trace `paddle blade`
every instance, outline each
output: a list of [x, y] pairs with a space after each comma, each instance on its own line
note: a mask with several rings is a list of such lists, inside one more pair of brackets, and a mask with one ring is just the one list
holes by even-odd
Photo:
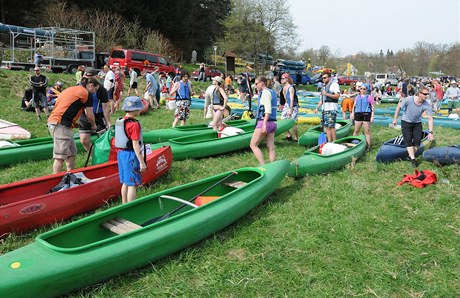
[[318, 139], [318, 145], [319, 145], [323, 144], [327, 142], [327, 138], [325, 133], [323, 132], [322, 131]]

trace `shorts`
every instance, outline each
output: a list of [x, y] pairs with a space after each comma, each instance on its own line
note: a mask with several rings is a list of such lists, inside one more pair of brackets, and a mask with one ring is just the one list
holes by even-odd
[[292, 113], [290, 117], [288, 117], [288, 113], [290, 110], [290, 108], [288, 104], [286, 103], [283, 108], [281, 115], [281, 119], [292, 119], [296, 120], [298, 117], [298, 106], [294, 106], [293, 109]]
[[109, 100], [113, 100], [114, 96], [114, 87], [112, 88], [108, 90], [107, 89], [108, 98]]
[[66, 127], [60, 124], [49, 124], [48, 127], [51, 135], [53, 139], [53, 158], [56, 159], [66, 160], [69, 157], [75, 157], [77, 153], [77, 148], [75, 143], [74, 136], [72, 128]]
[[191, 101], [186, 99], [182, 100], [176, 100], [175, 118], [179, 120], [185, 120], [189, 118], [190, 108]]
[[419, 147], [421, 143], [421, 141], [423, 134], [423, 129], [422, 124], [421, 122], [415, 123], [406, 122], [402, 120], [401, 119], [401, 124], [402, 132], [404, 140], [404, 145], [405, 143], [406, 147], [410, 147], [414, 146]]
[[363, 121], [366, 122], [370, 122], [371, 118], [371, 113], [369, 112], [359, 112], [354, 114], [354, 120], [359, 122]]
[[119, 150], [117, 154], [118, 167], [119, 171], [120, 183], [124, 184], [128, 186], [137, 186], [141, 185], [142, 181], [141, 179], [140, 164], [134, 151], [132, 150]]
[[[92, 133], [91, 124], [87, 121], [87, 117], [84, 113], [80, 116], [79, 125], [79, 133], [85, 133], [90, 134]], [[103, 113], [97, 113], [99, 114], [95, 114], [95, 120], [97, 128], [96, 127], [96, 132], [100, 133], [106, 130], [107, 129], [107, 125]]]
[[460, 107], [460, 103], [457, 99], [456, 101], [448, 101], [448, 109], [453, 110], [451, 109], [456, 109]]
[[341, 104], [342, 112], [352, 112], [354, 101], [350, 98], [345, 98], [342, 102]]
[[328, 128], [335, 128], [336, 121], [337, 111], [333, 110], [329, 111], [325, 111], [323, 116], [324, 126]]
[[137, 85], [138, 83], [137, 82], [133, 82], [130, 86], [130, 88], [135, 89], [137, 89]]
[[[267, 132], [268, 134], [273, 133], [275, 133], [277, 128], [277, 122], [275, 121], [268, 121], [266, 125]], [[256, 129], [262, 129], [263, 124], [264, 120], [257, 120]]]
[[48, 106], [48, 102], [46, 96], [41, 92], [33, 92], [32, 101], [33, 99], [33, 106], [38, 108], [40, 107], [45, 108]]

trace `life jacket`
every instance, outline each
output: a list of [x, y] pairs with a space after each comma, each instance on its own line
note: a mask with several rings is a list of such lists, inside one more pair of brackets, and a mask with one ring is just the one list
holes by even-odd
[[219, 90], [220, 92], [220, 88], [219, 87], [215, 87], [212, 94], [212, 104], [215, 105], [223, 105], [224, 101], [221, 96]]
[[[134, 122], [138, 123], [140, 122], [135, 119], [131, 118], [124, 119], [126, 118], [118, 118], [115, 124], [115, 147], [120, 149], [133, 150], [133, 143], [131, 139], [127, 136], [126, 129], [126, 123], [130, 122]], [[142, 128], [141, 127], [140, 135], [141, 137], [140, 142], [140, 146], [142, 146], [143, 142], [142, 132]]]
[[[326, 96], [324, 96], [325, 98], [324, 102], [338, 103], [338, 99], [334, 99], [330, 97]], [[332, 81], [330, 84], [326, 85], [325, 90], [327, 93], [331, 93], [330, 88], [331, 84], [332, 86]]]
[[290, 99], [291, 101], [290, 92], [290, 88], [292, 87], [294, 90], [294, 102], [293, 107], [298, 106], [298, 99], [296, 90], [294, 86], [293, 85], [289, 85], [287, 89], [285, 96], [284, 94], [285, 100], [288, 106], [290, 106]]
[[179, 81], [180, 86], [178, 90], [176, 92], [176, 100], [190, 100], [190, 96], [189, 83], [184, 84], [183, 81]]
[[265, 106], [260, 103], [261, 98], [262, 94], [266, 90], [270, 92], [271, 94], [271, 112], [269, 117], [269, 121], [276, 121], [277, 103], [277, 95], [275, 90], [268, 88], [258, 94], [258, 106], [257, 119], [260, 120], [264, 119], [265, 111]]
[[419, 188], [423, 188], [427, 185], [436, 183], [437, 179], [437, 174], [429, 170], [423, 170], [419, 172], [420, 171], [416, 170], [415, 171], [413, 175], [405, 174], [404, 177], [397, 185], [400, 186], [405, 183], [408, 183], [413, 186]]
[[355, 100], [356, 102], [355, 107], [355, 111], [356, 113], [360, 113], [371, 112], [371, 106], [368, 101], [369, 97], [367, 94], [363, 96], [359, 95], [358, 95]]

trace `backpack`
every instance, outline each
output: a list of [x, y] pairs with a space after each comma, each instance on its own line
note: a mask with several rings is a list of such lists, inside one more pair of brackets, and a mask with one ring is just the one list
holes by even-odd
[[74, 173], [68, 172], [63, 177], [59, 183], [59, 184], [52, 188], [48, 193], [52, 193], [70, 188], [83, 184], [82, 179], [77, 177]]
[[429, 170], [423, 170], [419, 172], [420, 171], [416, 170], [415, 171], [413, 175], [405, 174], [404, 177], [397, 185], [400, 186], [405, 183], [407, 183], [415, 187], [419, 188], [423, 188], [427, 185], [436, 183], [437, 179], [437, 174]]

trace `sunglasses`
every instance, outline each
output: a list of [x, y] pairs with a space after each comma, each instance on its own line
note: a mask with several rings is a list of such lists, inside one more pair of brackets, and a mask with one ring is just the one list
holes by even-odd
[[322, 77], [322, 80], [328, 79], [328, 77]]
[[428, 93], [420, 93], [426, 96], [428, 96], [430, 94]]
[[366, 88], [360, 88], [361, 91], [366, 91]]

